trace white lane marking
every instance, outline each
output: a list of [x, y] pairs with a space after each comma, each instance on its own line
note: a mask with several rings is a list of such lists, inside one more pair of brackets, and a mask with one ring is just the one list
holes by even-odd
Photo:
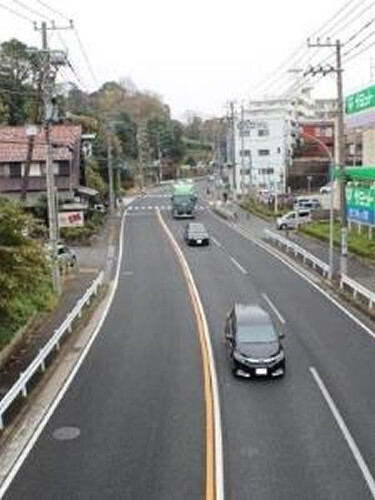
[[247, 273], [247, 272], [235, 258], [230, 256], [230, 259], [233, 264], [239, 269], [242, 274], [246, 275]]
[[356, 443], [337, 408], [324, 383], [314, 367], [310, 367], [309, 369], [324, 398], [326, 401], [330, 410], [334, 417], [339, 428], [342, 433], [347, 444], [352, 453], [355, 460], [365, 480], [373, 498], [375, 498], [375, 482], [367, 465]]
[[[151, 210], [155, 207], [151, 206], [148, 206], [147, 208], [150, 210]], [[147, 207], [145, 207], [145, 208], [146, 208]]]
[[211, 236], [211, 240], [220, 248], [222, 248], [222, 244], [215, 238]]
[[265, 293], [262, 293], [262, 295], [265, 300], [278, 318], [281, 323], [283, 324], [287, 323], [286, 322], [284, 318], [273, 303]]
[[223, 454], [222, 431], [222, 425], [217, 373], [215, 363], [210, 333], [206, 316], [197, 286], [185, 256], [170, 229], [159, 212], [160, 219], [176, 250], [182, 262], [194, 290], [194, 293], [204, 327], [204, 332], [209, 362], [212, 388], [214, 412], [214, 429], [215, 451], [215, 500], [224, 500], [224, 475]]
[[22, 451], [18, 456], [10, 471], [3, 481], [0, 487], [0, 499], [3, 497], [24, 462], [28, 456], [43, 430], [70, 386], [87, 355], [99, 332], [110, 309], [116, 291], [118, 286], [123, 250], [123, 239], [125, 220], [127, 213], [125, 210], [122, 220], [120, 234], [118, 259], [116, 272], [112, 287], [109, 293], [108, 300], [104, 310], [90, 339], [84, 348], [76, 364], [70, 373], [48, 410], [43, 417], [29, 440], [24, 447]]
[[140, 207], [139, 206], [135, 206], [134, 208], [135, 210], [139, 210]]
[[125, 276], [132, 276], [134, 274], [133, 271], [124, 271], [122, 274]]
[[133, 210], [134, 207], [132, 206], [130, 206], [126, 209], [130, 211]]
[[293, 265], [287, 261], [281, 256], [275, 252], [264, 243], [251, 237], [247, 232], [242, 229], [228, 223], [215, 214], [211, 213], [212, 216], [257, 246], [271, 255], [290, 269], [308, 283], [339, 309], [348, 317], [360, 327], [374, 339], [375, 339], [375, 332], [348, 310], [334, 298], [311, 279]]

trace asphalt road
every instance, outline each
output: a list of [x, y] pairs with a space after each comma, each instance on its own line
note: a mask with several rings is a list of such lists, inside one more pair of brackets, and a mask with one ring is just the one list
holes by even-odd
[[[190, 305], [182, 275], [171, 249], [154, 214], [145, 214], [139, 217], [128, 217], [125, 232], [126, 241], [118, 288], [113, 304], [101, 331], [78, 374], [7, 493], [5, 499], [39, 500], [50, 499], [148, 499], [173, 500], [180, 498], [201, 498], [204, 490], [204, 408], [200, 351]], [[72, 437], [76, 428], [80, 435], [74, 439], [56, 439], [56, 435], [65, 438]]]
[[[283, 264], [239, 235], [205, 211], [199, 218], [205, 223], [214, 239], [210, 249], [183, 247], [198, 286], [208, 319], [213, 343], [220, 386], [224, 431], [224, 445], [226, 498], [231, 500], [264, 499], [337, 499], [372, 498], [359, 467], [313, 375], [314, 368], [326, 387], [370, 470], [375, 471], [375, 424], [373, 418], [375, 409], [373, 381], [375, 377], [374, 355], [375, 351], [375, 340], [317, 291]], [[223, 335], [225, 315], [234, 301], [260, 303], [270, 311], [276, 324], [286, 332], [287, 374], [283, 380], [261, 381], [240, 381], [231, 376]], [[169, 220], [169, 224], [182, 245], [183, 222]]]
[[[375, 467], [375, 403], [373, 382], [375, 378], [375, 339], [291, 269], [202, 209], [197, 218], [206, 224], [213, 238], [210, 248], [188, 248], [183, 243], [182, 234], [186, 221], [172, 221], [167, 207], [160, 211], [185, 252], [199, 290], [209, 324], [219, 381], [223, 428], [225, 499], [230, 500], [338, 499], [345, 500], [374, 498], [369, 489]], [[138, 200], [129, 214], [125, 238], [126, 242], [119, 286], [114, 302], [100, 334], [79, 373], [5, 497], [12, 499], [178, 499], [203, 499], [204, 467], [204, 411], [200, 354], [191, 311], [181, 273], [154, 214], [156, 207], [166, 207], [165, 188]], [[232, 378], [223, 333], [226, 312], [235, 301], [258, 302], [270, 311], [276, 325], [286, 332], [287, 373], [284, 379], [244, 381]], [[76, 426], [81, 432], [76, 439], [61, 441], [54, 439], [54, 432], [66, 426]]]

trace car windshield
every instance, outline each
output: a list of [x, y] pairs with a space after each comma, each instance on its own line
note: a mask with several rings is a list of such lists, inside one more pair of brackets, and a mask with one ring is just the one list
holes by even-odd
[[238, 343], [263, 343], [272, 342], [277, 340], [277, 335], [273, 326], [271, 323], [258, 323], [260, 324], [246, 325], [238, 325], [237, 337]]
[[188, 231], [192, 234], [206, 234], [207, 232], [204, 226], [200, 224], [193, 224], [195, 225], [190, 225]]

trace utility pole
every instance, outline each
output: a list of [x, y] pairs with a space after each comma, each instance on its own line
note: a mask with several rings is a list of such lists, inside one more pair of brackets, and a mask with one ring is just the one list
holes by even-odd
[[233, 172], [232, 171], [233, 178], [232, 176], [233, 190], [233, 200], [236, 200], [237, 189], [237, 185], [236, 162], [236, 158], [235, 127], [235, 121], [234, 104], [232, 100], [230, 103], [230, 127], [231, 133], [230, 131], [231, 137], [231, 160]]
[[244, 149], [244, 107], [242, 103], [241, 105], [241, 127], [240, 131], [241, 135], [241, 174], [240, 178], [241, 180], [241, 197], [243, 197], [245, 188], [244, 177], [244, 169], [245, 171], [244, 158], [245, 160], [244, 154], [245, 150]]
[[345, 146], [344, 123], [344, 114], [343, 91], [342, 75], [343, 71], [342, 66], [341, 47], [342, 47], [340, 39], [332, 43], [329, 38], [323, 43], [318, 38], [316, 43], [312, 43], [308, 39], [308, 46], [321, 48], [326, 47], [331, 48], [335, 47], [336, 61], [336, 67], [329, 66], [325, 67], [321, 66], [317, 68], [310, 67], [303, 75], [311, 74], [315, 75], [320, 73], [324, 76], [333, 72], [336, 74], [337, 106], [335, 142], [335, 161], [340, 171], [339, 187], [340, 201], [341, 240], [340, 267], [341, 274], [347, 274], [347, 221], [346, 198], [345, 161]]
[[108, 171], [109, 193], [109, 206], [110, 214], [113, 215], [115, 210], [114, 189], [113, 176], [113, 172], [112, 149], [112, 142], [111, 131], [107, 129], [107, 167]]
[[72, 20], [68, 27], [57, 27], [52, 21], [52, 25], [48, 27], [46, 22], [42, 22], [40, 29], [35, 22], [34, 26], [35, 30], [41, 32], [42, 40], [42, 48], [39, 52], [41, 53], [44, 66], [42, 73], [43, 77], [40, 83], [43, 93], [44, 115], [44, 126], [46, 146], [46, 182], [48, 207], [49, 239], [52, 255], [52, 279], [53, 289], [56, 294], [61, 294], [61, 289], [59, 267], [57, 257], [57, 249], [59, 233], [58, 228], [58, 210], [57, 208], [58, 198], [54, 183], [53, 160], [53, 149], [51, 140], [52, 124], [55, 119], [56, 111], [56, 102], [54, 94], [55, 86], [55, 78], [58, 66], [62, 66], [66, 65], [66, 54], [61, 51], [50, 50], [48, 47], [47, 30], [60, 30], [71, 29], [73, 26]]
[[44, 116], [44, 124], [46, 147], [46, 179], [48, 207], [49, 237], [52, 254], [52, 280], [54, 292], [60, 295], [61, 291], [60, 275], [58, 261], [57, 244], [58, 233], [54, 178], [53, 165], [53, 152], [51, 140], [51, 126], [54, 112], [53, 95], [54, 78], [51, 73], [50, 55], [48, 51], [47, 32], [47, 26], [46, 22], [42, 22], [41, 26], [42, 42], [42, 49], [44, 54], [45, 66], [43, 88], [43, 95], [45, 115]]

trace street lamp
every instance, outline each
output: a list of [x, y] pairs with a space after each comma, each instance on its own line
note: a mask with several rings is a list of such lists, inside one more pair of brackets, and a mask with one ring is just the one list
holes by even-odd
[[333, 177], [334, 165], [333, 158], [331, 152], [327, 146], [319, 139], [312, 135], [305, 132], [300, 132], [301, 136], [313, 141], [320, 145], [326, 154], [329, 160], [330, 176], [330, 183], [331, 187], [330, 196], [330, 222], [329, 245], [329, 280], [332, 281], [333, 277], [333, 264], [334, 266], [333, 258], [334, 238], [333, 240], [334, 228], [334, 202], [333, 195], [334, 197], [333, 188]]

